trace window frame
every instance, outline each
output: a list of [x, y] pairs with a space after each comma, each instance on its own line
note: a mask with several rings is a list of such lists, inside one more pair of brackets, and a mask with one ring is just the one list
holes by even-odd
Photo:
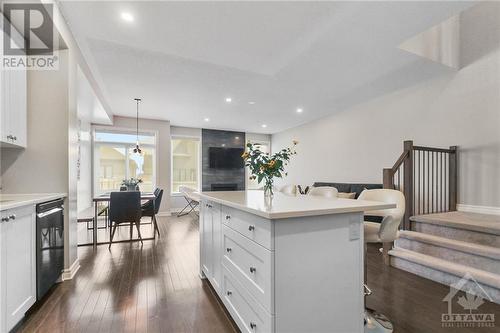
[[[111, 132], [115, 132], [118, 134], [136, 134], [136, 129], [125, 127], [116, 127], [110, 128], [107, 126], [102, 126], [94, 125], [92, 129], [92, 166], [93, 164], [92, 173], [93, 184], [92, 193], [96, 196], [106, 193], [100, 191], [98, 179], [99, 171], [98, 158], [99, 146], [124, 147], [127, 152], [130, 147], [134, 147], [134, 143], [120, 142], [95, 141], [96, 132], [102, 131]], [[158, 182], [159, 159], [157, 155], [159, 152], [158, 146], [159, 146], [158, 130], [143, 129], [138, 131], [140, 135], [154, 135], [154, 144], [141, 144], [141, 147], [144, 147], [153, 149], [153, 159], [152, 186], [153, 190], [157, 186]], [[129, 162], [129, 154], [126, 154], [126, 177], [130, 177]]]
[[[249, 151], [248, 150], [247, 144], [250, 143], [255, 145], [256, 144], [266, 145], [268, 147], [270, 156], [272, 154], [271, 147], [271, 141], [265, 140], [258, 140], [248, 139], [245, 144], [245, 152]], [[260, 187], [252, 188], [249, 187], [250, 183], [249, 179], [250, 175], [250, 172], [249, 167], [245, 166], [245, 189], [250, 190], [255, 190], [259, 188]], [[259, 185], [258, 182], [257, 185]]]
[[202, 142], [201, 138], [199, 136], [189, 135], [175, 134], [171, 135], [170, 146], [170, 173], [171, 177], [170, 182], [170, 193], [172, 197], [180, 197], [182, 196], [181, 192], [173, 192], [174, 184], [174, 176], [173, 178], [174, 167], [173, 169], [174, 163], [173, 141], [177, 139], [189, 139], [194, 141], [198, 141], [198, 153], [197, 151], [198, 159], [197, 167], [198, 185], [195, 191], [200, 191], [201, 185], [202, 160], [200, 159], [202, 158], [201, 154], [202, 150], [201, 146]]

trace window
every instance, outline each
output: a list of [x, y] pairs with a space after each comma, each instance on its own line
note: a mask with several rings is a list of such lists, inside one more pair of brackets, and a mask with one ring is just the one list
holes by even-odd
[[200, 142], [198, 138], [176, 137], [172, 137], [171, 144], [172, 142], [172, 193], [179, 193], [179, 186], [187, 186], [199, 190], [199, 144]]
[[140, 133], [139, 140], [142, 151], [142, 154], [138, 155], [133, 152], [136, 142], [136, 134], [132, 132], [122, 131], [96, 130], [94, 134], [94, 177], [95, 181], [94, 188], [94, 192], [98, 195], [106, 192], [119, 191], [123, 179], [134, 178], [140, 178], [143, 182], [139, 185], [141, 191], [152, 192], [156, 184], [156, 138], [154, 133]]
[[[251, 174], [250, 170], [247, 166], [246, 169], [246, 185], [247, 189], [258, 189], [262, 188], [263, 184], [263, 181], [260, 185], [257, 180], [257, 179], [252, 180], [250, 179], [249, 178]], [[270, 144], [269, 142], [253, 141], [248, 141], [251, 143], [255, 145], [260, 145], [260, 150], [265, 153], [270, 153]]]

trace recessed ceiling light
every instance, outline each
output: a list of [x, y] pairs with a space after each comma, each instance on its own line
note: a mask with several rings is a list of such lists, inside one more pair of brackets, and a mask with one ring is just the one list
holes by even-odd
[[124, 21], [128, 22], [132, 22], [134, 21], [134, 17], [131, 13], [127, 12], [123, 12], [121, 13], [121, 17]]
[[254, 105], [255, 103], [255, 101], [249, 101], [248, 104], [250, 105]]
[[297, 108], [296, 111], [298, 113], [302, 113], [303, 111], [303, 109], [301, 108]]
[[205, 122], [209, 122], [211, 120], [208, 118], [209, 117], [205, 118], [204, 119]]
[[226, 97], [225, 100], [226, 103], [231, 103], [232, 102], [232, 98], [230, 97]]
[[266, 128], [268, 126], [266, 124], [262, 124], [261, 126], [262, 128]]

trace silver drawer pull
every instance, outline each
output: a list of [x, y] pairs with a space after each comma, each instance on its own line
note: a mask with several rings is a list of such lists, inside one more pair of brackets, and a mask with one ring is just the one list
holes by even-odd
[[229, 296], [233, 295], [232, 294], [232, 291], [229, 290], [225, 293]]
[[226, 215], [225, 218], [226, 220], [230, 220], [231, 218], [231, 216], [230, 215]]
[[2, 217], [1, 220], [1, 222], [8, 222], [9, 221], [9, 217]]
[[249, 232], [250, 231], [254, 231], [255, 230], [255, 226], [251, 225], [248, 227]]
[[251, 322], [250, 323], [250, 327], [251, 329], [255, 329], [257, 325], [255, 323]]
[[226, 252], [230, 253], [232, 250], [232, 248], [228, 248], [230, 247], [226, 248]]
[[249, 269], [251, 273], [255, 273], [256, 272], [256, 268], [254, 267], [250, 267], [250, 269]]
[[7, 218], [10, 220], [15, 220], [16, 219], [16, 215], [14, 214], [11, 215]]

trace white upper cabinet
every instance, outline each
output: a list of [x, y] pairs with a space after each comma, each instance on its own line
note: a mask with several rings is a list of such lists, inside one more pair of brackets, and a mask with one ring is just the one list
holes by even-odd
[[[1, 132], [0, 139], [2, 146], [11, 147], [26, 147], [27, 143], [27, 73], [25, 68], [15, 69], [16, 70], [8, 69], [10, 70], [1, 69], [0, 88], [0, 128]], [[23, 43], [23, 38], [15, 29], [11, 29], [13, 37], [12, 43], [16, 45]], [[3, 56], [3, 40], [0, 42], [1, 52]], [[0, 23], [3, 28], [3, 16]], [[2, 33], [3, 38], [6, 36]]]

